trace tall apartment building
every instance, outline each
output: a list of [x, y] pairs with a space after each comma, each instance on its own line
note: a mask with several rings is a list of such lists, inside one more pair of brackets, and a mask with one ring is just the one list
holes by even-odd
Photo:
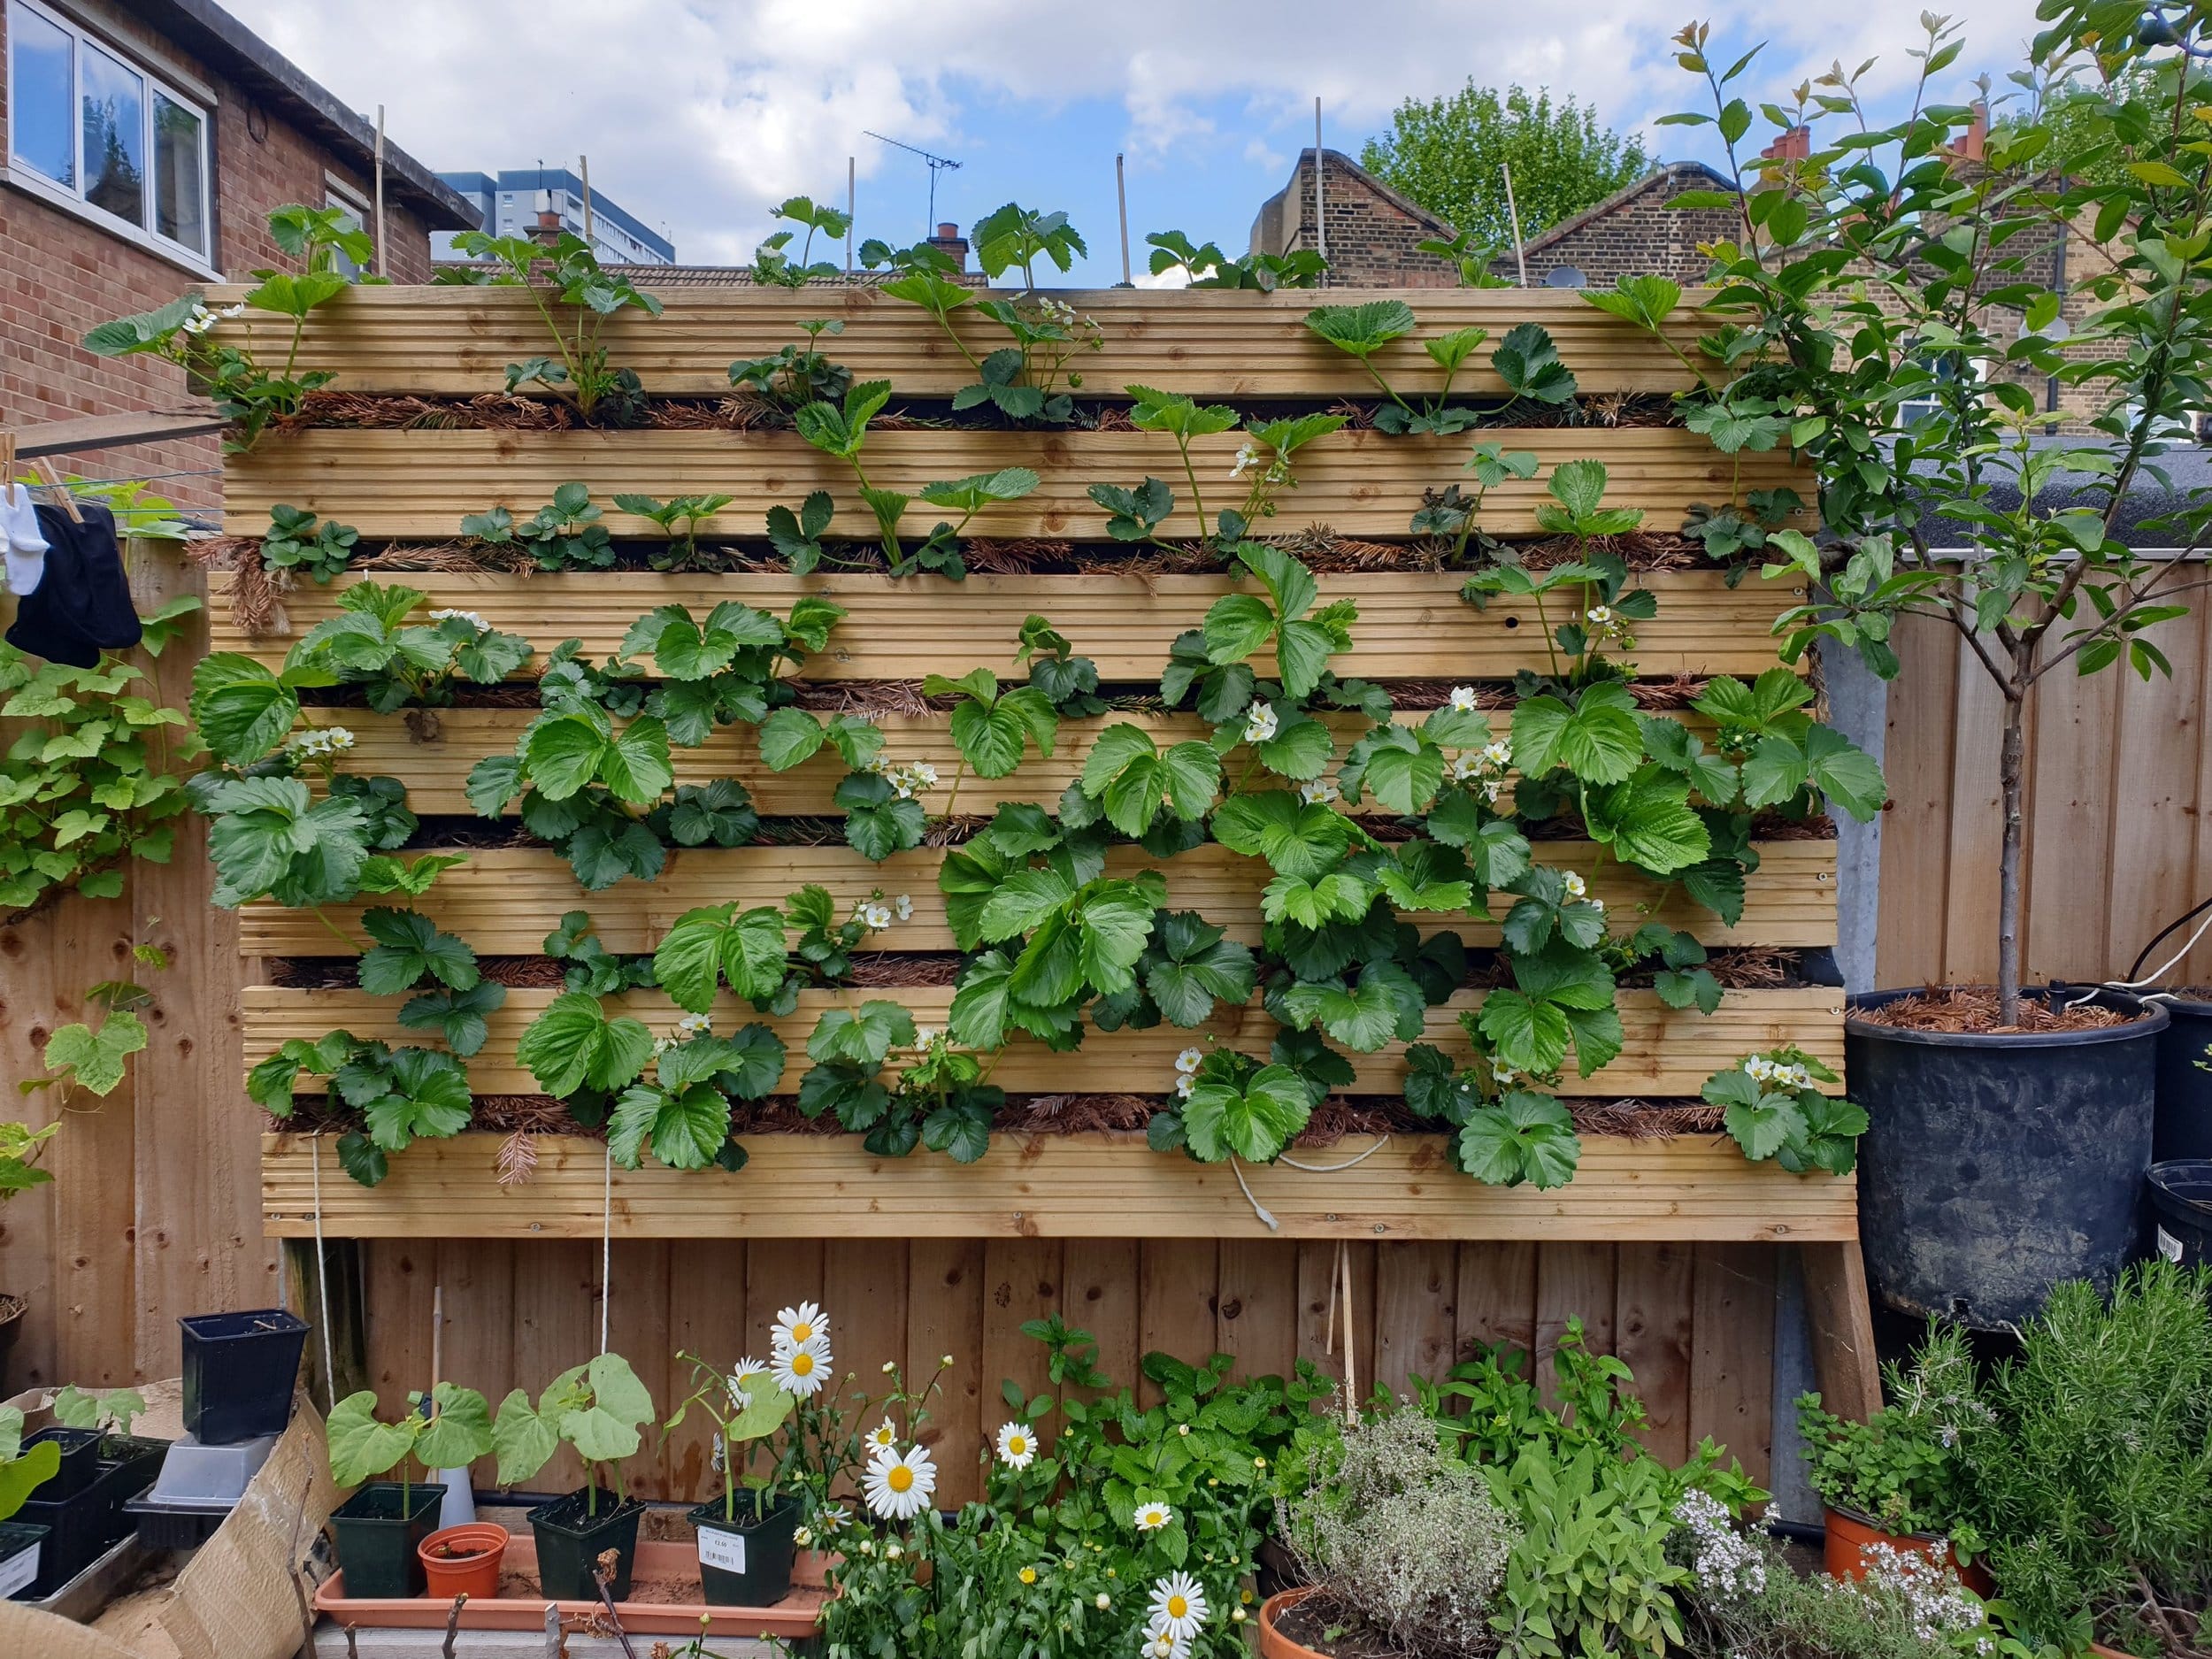
[[[438, 174], [441, 180], [474, 205], [480, 215], [479, 227], [501, 236], [528, 235], [541, 227], [543, 214], [555, 214], [560, 226], [580, 237], [585, 234], [585, 193], [581, 178], [566, 169], [534, 167], [490, 173], [452, 172]], [[670, 239], [653, 230], [598, 189], [590, 193], [592, 244], [602, 263], [632, 265], [673, 265], [676, 253]], [[433, 237], [433, 258], [441, 261], [458, 260], [450, 234]]]

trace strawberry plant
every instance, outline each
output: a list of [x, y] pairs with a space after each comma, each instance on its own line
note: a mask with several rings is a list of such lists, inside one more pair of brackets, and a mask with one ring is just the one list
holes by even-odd
[[592, 503], [588, 488], [579, 481], [558, 485], [551, 503], [519, 521], [507, 506], [495, 506], [481, 513], [465, 515], [460, 523], [461, 534], [488, 547], [517, 547], [532, 553], [540, 570], [555, 572], [565, 569], [603, 570], [612, 568], [616, 554], [600, 509]]
[[636, 288], [626, 276], [603, 271], [589, 242], [565, 229], [549, 244], [528, 236], [495, 236], [482, 231], [464, 232], [454, 239], [454, 250], [472, 264], [441, 265], [439, 281], [518, 287], [526, 291], [554, 344], [555, 355], [534, 357], [506, 367], [506, 388], [510, 394], [534, 385], [572, 406], [580, 419], [615, 425], [637, 425], [645, 402], [635, 372], [612, 366], [599, 337], [606, 319], [629, 309], [658, 317], [663, 308], [656, 296]]
[[444, 1139], [461, 1133], [470, 1122], [474, 1102], [464, 1062], [453, 1054], [360, 1039], [341, 1029], [314, 1040], [289, 1039], [249, 1071], [248, 1096], [280, 1121], [291, 1117], [303, 1078], [327, 1077], [333, 1099], [359, 1114], [361, 1126], [341, 1133], [336, 1149], [342, 1168], [361, 1186], [374, 1187], [387, 1176], [389, 1155], [404, 1151], [418, 1139]]
[[271, 508], [271, 529], [265, 534], [260, 549], [263, 568], [273, 571], [303, 571], [321, 586], [343, 571], [358, 541], [358, 532], [351, 526], [319, 519], [314, 511], [277, 503]]

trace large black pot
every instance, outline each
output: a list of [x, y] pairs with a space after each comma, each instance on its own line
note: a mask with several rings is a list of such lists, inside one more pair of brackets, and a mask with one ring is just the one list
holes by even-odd
[[2169, 1015], [2169, 1025], [2158, 1041], [2157, 1101], [2152, 1156], [2155, 1162], [2212, 1159], [2212, 1071], [2200, 1070], [2198, 1062], [2212, 1064], [2207, 1051], [2212, 1048], [2212, 1002], [2176, 998], [2159, 1001]]
[[[2062, 1033], [2001, 1035], [1914, 1032], [1873, 1024], [1855, 1015], [1846, 1021], [1848, 1091], [1871, 1119], [1860, 1159], [1861, 1228], [1872, 1286], [1888, 1305], [1912, 1315], [1936, 1313], [1983, 1330], [2021, 1322], [2039, 1310], [2052, 1284], [2082, 1277], [2106, 1286], [2137, 1251], [2144, 1174], [2150, 1162], [2158, 1041], [2169, 1024], [2164, 1010], [2120, 994], [2099, 993], [2099, 1003], [2147, 1016], [2123, 1025]], [[1869, 1010], [1917, 992], [1893, 989], [1851, 998], [1855, 1010]]]

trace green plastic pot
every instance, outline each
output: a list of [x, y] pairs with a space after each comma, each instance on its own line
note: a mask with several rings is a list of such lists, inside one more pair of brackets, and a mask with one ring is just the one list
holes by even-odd
[[754, 1494], [742, 1491], [736, 1495], [733, 1520], [726, 1518], [724, 1501], [718, 1497], [694, 1507], [687, 1515], [696, 1531], [703, 1600], [710, 1605], [757, 1608], [776, 1605], [790, 1594], [801, 1505], [795, 1494], [780, 1497], [756, 1520]]
[[639, 1526], [645, 1505], [635, 1498], [618, 1502], [610, 1493], [595, 1493], [595, 1514], [587, 1512], [595, 1494], [588, 1487], [527, 1511], [535, 1540], [541, 1591], [547, 1599], [596, 1602], [595, 1572], [597, 1557], [610, 1548], [617, 1552], [618, 1564], [608, 1593], [618, 1602], [627, 1598], [632, 1580]]
[[418, 1551], [422, 1542], [436, 1529], [446, 1488], [435, 1484], [380, 1482], [365, 1485], [331, 1514], [330, 1522], [349, 1599], [396, 1599], [422, 1595], [426, 1581]]

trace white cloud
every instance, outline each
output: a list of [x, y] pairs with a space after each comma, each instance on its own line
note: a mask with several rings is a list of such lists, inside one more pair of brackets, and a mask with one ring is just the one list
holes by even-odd
[[[1573, 9], [1492, 0], [1372, 0], [1354, 8], [1329, 0], [1122, 0], [1113, 4], [970, 0], [955, 13], [913, 0], [226, 0], [232, 11], [357, 109], [385, 104], [393, 140], [434, 168], [573, 165], [578, 149], [591, 153], [595, 181], [650, 224], [668, 226], [687, 261], [740, 261], [771, 227], [767, 207], [795, 191], [841, 196], [845, 157], [856, 152], [864, 181], [912, 161], [859, 136], [864, 128], [940, 149], [964, 141], [964, 101], [1033, 104], [1038, 121], [1080, 99], [1119, 105], [1132, 169], [1187, 169], [1263, 158], [1284, 163], [1310, 131], [1312, 97], [1322, 97], [1332, 144], [1378, 129], [1401, 99], [1451, 90], [1472, 73], [1488, 83], [1543, 83], [1594, 104], [1615, 126], [1640, 128], [1695, 95], [1667, 44], [1680, 19], [1679, 0], [1587, 0]], [[1736, 50], [1764, 34], [1774, 40], [1747, 86], [1756, 101], [1841, 59], [1882, 55], [1881, 87], [1906, 73], [1920, 0], [1863, 0], [1851, 7], [1757, 8], [1739, 3], [1715, 27]], [[1959, 96], [1972, 62], [2009, 63], [2033, 27], [2033, 0], [1960, 0], [1972, 46], [1946, 96]], [[1662, 148], [1679, 146], [1678, 128], [1663, 130]]]

